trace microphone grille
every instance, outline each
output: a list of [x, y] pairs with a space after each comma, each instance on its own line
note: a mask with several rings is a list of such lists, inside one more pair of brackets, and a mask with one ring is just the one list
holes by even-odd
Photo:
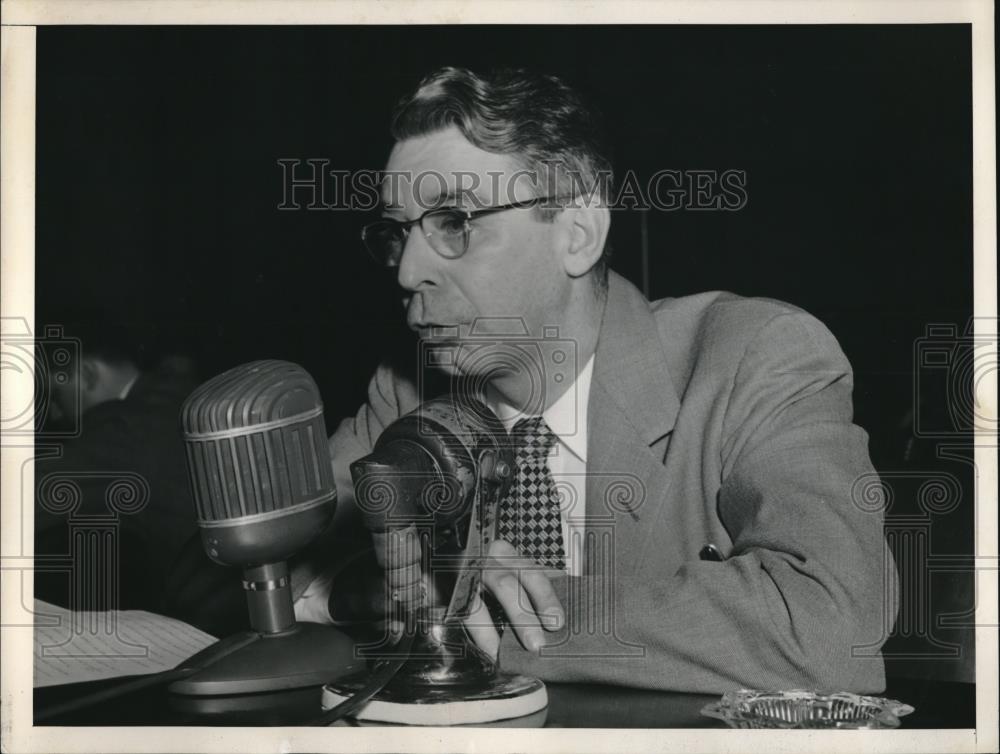
[[311, 377], [301, 366], [286, 361], [266, 360], [238, 366], [204, 383], [187, 398], [181, 410], [181, 421], [196, 508], [200, 523], [268, 516], [325, 504], [336, 496], [319, 391]]

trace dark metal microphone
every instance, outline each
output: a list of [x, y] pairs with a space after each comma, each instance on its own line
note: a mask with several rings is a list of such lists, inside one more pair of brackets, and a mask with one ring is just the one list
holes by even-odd
[[193, 658], [207, 668], [170, 686], [173, 692], [185, 694], [240, 694], [321, 684], [364, 665], [354, 658], [353, 643], [334, 628], [295, 621], [287, 559], [308, 545], [333, 519], [336, 495], [319, 391], [309, 374], [297, 364], [269, 359], [238, 366], [208, 381], [193, 392], [182, 407], [181, 420], [193, 495], [203, 544], [210, 558], [223, 565], [241, 565], [252, 631], [224, 639]]

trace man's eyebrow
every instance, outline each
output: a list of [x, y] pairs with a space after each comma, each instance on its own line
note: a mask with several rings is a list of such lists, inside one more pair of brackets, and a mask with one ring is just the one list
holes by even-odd
[[[481, 208], [487, 206], [487, 202], [472, 188], [467, 187], [462, 189], [449, 189], [439, 192], [426, 202], [421, 200], [421, 210], [433, 209], [456, 205], [460, 203], [471, 204], [472, 208]], [[405, 208], [400, 204], [386, 202], [383, 197], [383, 213], [392, 213], [397, 214], [405, 212]]]
[[443, 206], [451, 204], [453, 205], [460, 201], [467, 202], [471, 202], [476, 209], [487, 205], [484, 199], [477, 194], [474, 188], [468, 187], [460, 189], [448, 189], [437, 194], [426, 204], [427, 208]]

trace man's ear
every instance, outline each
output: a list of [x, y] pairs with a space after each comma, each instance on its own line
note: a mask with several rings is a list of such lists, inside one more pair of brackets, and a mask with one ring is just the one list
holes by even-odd
[[577, 278], [586, 275], [599, 260], [603, 252], [610, 225], [610, 210], [605, 206], [581, 206], [571, 205], [562, 210], [565, 214], [564, 220], [567, 224], [568, 240], [563, 260], [565, 270], [572, 277]]
[[98, 359], [88, 356], [83, 356], [80, 362], [80, 383], [81, 391], [88, 392], [92, 392], [96, 390], [101, 380], [101, 365]]

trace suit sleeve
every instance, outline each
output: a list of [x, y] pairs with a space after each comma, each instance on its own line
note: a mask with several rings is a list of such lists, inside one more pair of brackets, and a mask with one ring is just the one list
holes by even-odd
[[[293, 594], [296, 600], [306, 599], [321, 606], [297, 607], [304, 614], [320, 614], [324, 611], [333, 575], [349, 563], [357, 561], [358, 554], [371, 547], [371, 539], [356, 511], [350, 465], [370, 452], [383, 430], [397, 418], [415, 408], [418, 403], [416, 388], [413, 382], [399, 376], [389, 365], [379, 365], [369, 383], [366, 401], [354, 416], [343, 419], [328, 441], [337, 495], [337, 504], [333, 522], [308, 550], [296, 559], [293, 572]], [[312, 584], [326, 584], [322, 589], [310, 589]]]
[[[851, 494], [857, 479], [873, 472], [867, 449], [867, 435], [852, 423], [851, 368], [832, 335], [818, 321], [803, 313], [784, 313], [769, 321], [749, 344], [738, 366], [722, 424], [718, 461], [721, 472], [716, 511], [733, 542], [725, 562], [688, 561], [675, 572], [641, 583], [602, 583], [602, 576], [556, 577], [553, 585], [567, 611], [567, 626], [538, 657], [523, 651], [512, 634], [503, 637], [501, 660], [503, 667], [557, 681], [596, 682], [716, 694], [738, 687], [773, 689], [808, 688], [878, 692], [884, 689], [884, 666], [878, 653], [885, 627], [895, 615], [895, 567], [884, 543], [881, 514], [862, 509]], [[578, 631], [588, 615], [615, 615], [619, 633]], [[641, 649], [642, 657], [622, 657], [620, 638]]]
[[396, 375], [392, 368], [386, 365], [380, 365], [369, 383], [367, 399], [354, 417], [345, 418], [329, 440], [330, 451], [337, 491], [338, 503], [336, 517], [337, 521], [352, 519], [356, 516], [353, 484], [350, 472], [350, 464], [371, 452], [375, 442], [388, 425], [417, 406], [418, 402], [416, 389], [412, 382]]

